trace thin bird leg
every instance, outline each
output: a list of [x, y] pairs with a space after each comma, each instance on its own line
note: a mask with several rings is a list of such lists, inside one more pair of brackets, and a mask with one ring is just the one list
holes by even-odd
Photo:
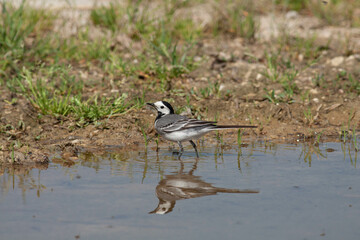
[[180, 149], [179, 150], [179, 154], [182, 154], [183, 152], [183, 147], [181, 142], [180, 141], [176, 142], [178, 143]]
[[194, 148], [197, 156], [198, 159], [199, 157], [199, 156], [196, 145], [191, 139], [190, 141], [189, 141]]
[[183, 147], [181, 142], [179, 141], [178, 140], [179, 149], [180, 147], [178, 159], [180, 160], [180, 158], [183, 152]]

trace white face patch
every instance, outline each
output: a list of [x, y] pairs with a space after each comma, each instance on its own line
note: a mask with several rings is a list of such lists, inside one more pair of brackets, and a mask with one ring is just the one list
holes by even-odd
[[155, 102], [154, 104], [158, 112], [160, 112], [164, 115], [170, 114], [170, 109], [166, 106], [164, 105], [162, 101], [157, 101], [159, 102]]
[[167, 213], [171, 207], [171, 202], [167, 201], [166, 202], [159, 204], [157, 208], [155, 213], [158, 214], [162, 215]]

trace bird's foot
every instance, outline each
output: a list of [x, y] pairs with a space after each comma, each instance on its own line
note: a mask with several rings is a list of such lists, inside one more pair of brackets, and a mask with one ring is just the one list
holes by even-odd
[[180, 151], [174, 150], [173, 150], [172, 154], [175, 155], [180, 155]]

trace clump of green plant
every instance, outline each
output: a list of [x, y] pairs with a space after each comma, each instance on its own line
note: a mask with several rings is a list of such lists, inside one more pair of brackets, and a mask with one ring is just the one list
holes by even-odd
[[278, 62], [278, 56], [273, 54], [266, 54], [267, 71], [262, 72], [263, 77], [264, 76], [272, 82], [279, 82], [280, 80], [281, 74], [280, 70], [281, 72]]
[[71, 94], [75, 95], [80, 94], [83, 92], [84, 88], [84, 82], [76, 77], [76, 76], [70, 73], [73, 69], [72, 65], [66, 65], [68, 66], [60, 65], [54, 65], [48, 66], [48, 67], [43, 64], [39, 70], [38, 75], [48, 79], [49, 80], [51, 80], [48, 87], [53, 88], [51, 89], [56, 89], [60, 94], [65, 95], [71, 90]]
[[314, 77], [311, 79], [313, 83], [316, 87], [321, 87], [326, 88], [327, 86], [324, 76], [324, 74], [320, 73], [321, 74], [317, 73], [316, 73]]
[[[62, 57], [70, 58], [80, 61], [83, 59], [97, 61], [100, 59], [101, 67], [114, 76], [118, 74], [128, 76], [142, 72], [149, 73], [161, 80], [162, 89], [167, 89], [169, 80], [174, 77], [179, 77], [182, 73], [187, 73], [196, 67], [191, 51], [196, 42], [196, 39], [200, 32], [190, 18], [174, 18], [174, 13], [182, 7], [187, 5], [187, 1], [171, 1], [165, 0], [158, 6], [164, 11], [158, 16], [150, 17], [146, 9], [151, 6], [148, 2], [142, 1], [128, 1], [125, 6], [110, 4], [110, 6], [97, 8], [92, 11], [92, 18], [94, 23], [108, 28], [114, 32], [118, 32], [120, 21], [124, 22], [125, 32], [135, 41], [140, 40], [147, 46], [143, 49], [152, 49], [136, 55], [137, 63], [124, 61], [122, 57], [116, 52], [116, 47], [112, 46], [110, 40], [103, 39], [97, 43], [96, 41], [90, 41], [86, 33], [80, 33], [77, 38], [62, 45], [67, 54]], [[124, 14], [120, 20], [116, 13]], [[86, 51], [79, 51], [79, 48], [86, 48]]]
[[314, 117], [314, 116], [310, 108], [307, 109], [303, 111], [305, 120], [305, 123], [309, 125], [309, 126], [313, 125], [315, 120]]
[[[134, 39], [138, 40], [142, 38], [142, 35], [146, 35], [151, 32], [155, 30], [154, 20], [150, 18], [149, 14], [146, 10], [148, 6], [147, 7], [147, 3], [141, 0], [139, 1], [132, 1], [128, 0], [123, 7], [119, 4], [110, 2], [109, 6], [103, 6], [95, 8], [91, 11], [90, 18], [94, 24], [105, 28], [110, 30], [114, 33], [124, 30], [126, 32]], [[140, 9], [142, 5], [143, 9]]]
[[341, 3], [346, 1], [333, 0], [323, 1], [314, 1], [308, 0], [307, 3], [307, 8], [317, 17], [321, 19], [327, 23], [327, 24], [336, 25], [342, 24], [340, 23], [344, 21], [352, 22], [353, 14], [353, 10], [354, 4], [350, 2], [352, 1], [348, 1], [345, 3]]
[[[50, 28], [55, 17], [44, 10], [37, 10], [29, 8], [25, 5], [25, 1], [22, 1], [19, 7], [15, 7], [6, 1], [1, 1], [0, 28], [0, 70], [1, 74], [6, 75], [10, 72], [14, 71], [17, 72], [21, 70], [21, 65], [25, 64], [26, 61], [35, 62], [38, 60], [39, 56], [44, 56], [47, 52], [48, 37], [43, 36], [43, 32]], [[27, 42], [31, 33], [32, 40]]]
[[[142, 39], [145, 36], [157, 30], [155, 24], [154, 26], [155, 19], [151, 18], [149, 13], [145, 10], [149, 7], [148, 4], [150, 3], [142, 0], [134, 1], [128, 0], [127, 6], [126, 9], [126, 14], [128, 19], [128, 23], [127, 30], [132, 38], [136, 40]], [[143, 10], [140, 9], [140, 4], [142, 4], [143, 8]]]
[[104, 37], [94, 40], [90, 38], [88, 30], [86, 30], [78, 33], [76, 37], [72, 37], [65, 39], [59, 39], [57, 44], [58, 46], [58, 51], [56, 54], [58, 58], [63, 59], [69, 60], [82, 61], [96, 65], [98, 62], [100, 66], [106, 65], [104, 63], [109, 61], [112, 50], [111, 49], [111, 44], [110, 40]]
[[[35, 27], [37, 21], [34, 19], [25, 19], [24, 2], [23, 0], [19, 8], [15, 8], [5, 2], [1, 2], [2, 11], [0, 25], [1, 23], [0, 32], [0, 49], [5, 52], [9, 51], [16, 52], [24, 48], [24, 42], [26, 38], [32, 31]], [[31, 20], [27, 22], [26, 20]]]
[[350, 136], [349, 132], [344, 125], [342, 125], [339, 137], [340, 137], [340, 140], [344, 142], [342, 143], [346, 143], [347, 139], [348, 141]]
[[284, 90], [285, 96], [291, 101], [293, 100], [293, 96], [294, 94], [299, 92], [299, 89], [296, 83], [295, 84], [295, 79], [298, 74], [298, 71], [294, 69], [293, 69], [289, 71], [286, 71], [283, 78], [281, 82], [280, 82]]
[[310, 65], [317, 61], [321, 55], [322, 51], [329, 49], [330, 40], [324, 45], [320, 45], [316, 43], [317, 36], [315, 35], [307, 37], [292, 36], [284, 29], [277, 39], [277, 43], [275, 46], [277, 50], [278, 54], [285, 56], [292, 61], [305, 61], [306, 65]]
[[293, 93], [291, 92], [280, 92], [279, 94], [275, 94], [275, 90], [272, 90], [270, 91], [265, 88], [264, 90], [266, 91], [265, 98], [269, 100], [269, 102], [276, 104], [283, 103], [292, 103], [294, 102], [293, 97]]
[[69, 114], [71, 108], [69, 104], [70, 102], [70, 95], [71, 91], [68, 91], [67, 95], [63, 96], [56, 90], [52, 92], [46, 87], [42, 79], [37, 79], [35, 83], [32, 77], [30, 71], [24, 68], [22, 74], [20, 75], [20, 79], [16, 79], [18, 85], [20, 89], [20, 92], [24, 94], [29, 101], [35, 108], [40, 110], [41, 113], [46, 114], [62, 115], [65, 116]]
[[229, 34], [235, 37], [241, 37], [248, 40], [253, 41], [258, 27], [258, 24], [255, 19], [252, 7], [251, 6], [251, 2], [241, 1], [236, 1], [230, 4], [227, 2], [222, 2], [222, 7], [217, 8], [218, 14], [217, 13], [218, 18], [216, 18], [212, 24], [212, 30], [214, 35], [223, 34]]
[[306, 0], [276, 0], [275, 3], [275, 4], [280, 6], [286, 9], [287, 10], [293, 10], [298, 11], [302, 10], [306, 8]]
[[142, 109], [140, 108], [144, 107], [145, 103], [145, 96], [147, 91], [145, 90], [147, 89], [143, 89], [142, 92], [141, 96], [137, 97], [135, 97], [135, 98], [134, 102], [135, 100], [134, 107], [135, 107], [139, 109]]
[[342, 90], [351, 96], [353, 94], [354, 94], [359, 97], [360, 93], [360, 83], [358, 80], [358, 73], [351, 73], [344, 70], [342, 70], [334, 77], [325, 79], [324, 75], [322, 74], [317, 74], [312, 80], [312, 81], [316, 87], [320, 87], [321, 88], [326, 89], [330, 86], [336, 92], [341, 89]]
[[276, 104], [282, 102], [292, 103], [294, 100], [293, 98], [294, 94], [300, 92], [299, 88], [295, 82], [295, 79], [299, 73], [291, 64], [287, 63], [286, 67], [281, 68], [277, 61], [278, 61], [277, 55], [267, 55], [267, 64], [268, 66], [267, 70], [262, 73], [265, 77], [271, 81], [271, 82], [280, 84], [283, 90], [279, 94], [275, 94], [275, 90], [270, 91], [265, 88], [266, 93], [265, 97], [271, 102]]
[[221, 94], [220, 89], [220, 82], [216, 81], [213, 83], [209, 81], [208, 84], [208, 86], [199, 89], [197, 94], [196, 95], [201, 97], [207, 99], [211, 97], [216, 97], [220, 98]]
[[151, 47], [156, 55], [156, 60], [162, 62], [168, 66], [166, 69], [159, 69], [162, 70], [157, 72], [160, 73], [165, 70], [169, 72], [171, 77], [177, 77], [184, 73], [186, 73], [193, 69], [195, 65], [194, 64], [193, 59], [189, 54], [192, 47], [194, 46], [195, 42], [193, 41], [188, 42], [180, 47], [179, 50], [178, 42], [174, 40], [169, 31], [165, 27], [164, 21], [161, 25], [160, 31], [156, 33], [154, 37], [148, 42]]
[[[128, 94], [124, 94], [118, 97], [108, 98], [95, 96], [91, 98], [85, 99], [81, 97], [81, 90], [79, 89], [77, 95], [72, 95], [72, 88], [73, 84], [69, 84], [66, 79], [63, 79], [59, 82], [65, 85], [55, 90], [54, 89], [54, 85], [57, 79], [53, 80], [50, 77], [50, 81], [47, 85], [42, 77], [34, 79], [33, 75], [29, 70], [24, 68], [19, 78], [14, 80], [14, 89], [18, 89], [29, 101], [34, 108], [39, 110], [40, 113], [48, 115], [61, 116], [67, 116], [74, 117], [80, 125], [85, 125], [98, 120], [102, 118], [109, 117], [115, 114], [123, 113], [136, 106], [140, 106], [144, 102], [143, 98], [138, 98], [136, 103], [131, 108], [130, 106], [131, 102], [125, 104], [125, 100]], [[75, 81], [72, 77], [70, 81]], [[50, 72], [49, 76], [54, 73]]]
[[140, 0], [141, 1], [131, 1], [129, 0], [126, 7], [127, 23], [127, 31], [132, 38], [136, 40], [144, 39], [148, 39], [152, 36], [157, 34], [161, 29], [160, 24], [165, 23], [165, 27], [166, 29], [174, 39], [180, 40], [184, 40], [188, 41], [196, 35], [200, 34], [200, 32], [194, 24], [191, 19], [187, 19], [176, 17], [174, 17], [175, 12], [180, 9], [188, 5], [189, 1], [180, 1], [164, 0], [159, 3], [159, 12], [163, 12], [157, 16], [150, 15], [147, 10], [150, 6], [149, 2]]
[[15, 163], [15, 143], [14, 142], [12, 143], [11, 144], [9, 148], [11, 152], [10, 155], [11, 163]]
[[111, 116], [118, 113], [123, 113], [127, 110], [129, 106], [125, 102], [127, 95], [123, 94], [122, 96], [115, 98], [105, 98], [103, 97], [99, 99], [98, 96], [96, 96], [87, 100], [83, 100], [80, 96], [76, 96], [71, 99], [71, 109], [72, 113], [77, 120], [79, 124], [83, 124], [85, 125], [89, 123], [94, 122], [102, 118]]
[[293, 10], [302, 12], [311, 13], [328, 24], [334, 25], [338, 25], [345, 24], [350, 26], [355, 27], [360, 25], [360, 17], [356, 13], [355, 9], [359, 8], [360, 2], [351, 0], [307, 0], [276, 0], [275, 4], [285, 10]]
[[350, 93], [355, 93], [356, 95], [360, 95], [360, 82], [353, 74], [345, 72], [340, 72], [337, 77], [342, 80], [343, 84], [342, 82], [341, 84], [346, 91]]
[[109, 61], [104, 63], [104, 71], [111, 75], [111, 77], [121, 75], [128, 77], [136, 72], [136, 67], [130, 64], [126, 61], [118, 54], [114, 52], [110, 52], [109, 57]]
[[265, 98], [269, 100], [268, 101], [274, 104], [278, 104], [282, 102], [287, 102], [283, 99], [285, 98], [284, 94], [277, 95], [275, 94], [275, 90], [270, 90], [272, 91], [267, 90], [267, 88], [263, 89], [266, 91]]
[[92, 9], [90, 14], [90, 18], [94, 24], [99, 26], [104, 27], [112, 31], [113, 33], [117, 31], [119, 27], [119, 18], [123, 17], [122, 16], [122, 13], [120, 7], [116, 4], [110, 2], [109, 6], [100, 6], [102, 7]]
[[315, 145], [316, 143], [317, 147], [320, 143], [321, 137], [323, 133], [323, 131], [319, 132], [321, 133], [315, 133], [316, 139]]
[[202, 31], [199, 26], [198, 26], [194, 23], [192, 19], [188, 19], [184, 18], [186, 19], [179, 19], [174, 22], [173, 25], [172, 30], [171, 28], [172, 35], [175, 39], [184, 40], [188, 42], [194, 41], [194, 39], [199, 39], [202, 35]]
[[146, 149], [150, 140], [148, 137], [148, 136], [145, 130], [142, 126], [140, 126], [141, 130], [144, 140], [145, 144], [145, 147]]
[[289, 53], [293, 55], [292, 57], [293, 59], [299, 55], [299, 54], [303, 54], [305, 60], [309, 60], [310, 62], [315, 60], [319, 57], [322, 50], [328, 49], [328, 46], [316, 46], [315, 42], [316, 38], [315, 34], [314, 36], [305, 38], [299, 37], [293, 37], [290, 41], [288, 45], [290, 48]]
[[301, 100], [304, 105], [306, 102], [310, 102], [310, 90], [304, 90], [306, 91], [302, 91], [300, 97]]

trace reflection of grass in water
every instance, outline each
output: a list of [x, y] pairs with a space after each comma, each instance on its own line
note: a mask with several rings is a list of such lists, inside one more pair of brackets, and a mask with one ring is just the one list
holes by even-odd
[[[326, 159], [329, 157], [329, 156], [327, 152], [331, 152], [335, 150], [331, 149], [323, 149], [321, 148], [322, 144], [320, 141], [321, 133], [315, 135], [309, 139], [306, 140], [302, 142], [301, 147], [302, 147], [301, 152], [299, 156], [299, 160], [301, 159], [311, 167], [312, 165], [313, 157], [314, 153], [320, 161], [321, 158]], [[356, 168], [358, 150], [357, 145], [357, 139], [351, 138], [347, 138], [348, 140], [339, 142], [343, 155], [344, 162], [346, 160], [348, 155], [351, 164], [352, 165]]]
[[353, 138], [353, 145], [356, 152], [360, 151], [359, 150], [359, 147], [357, 141], [356, 129], [354, 126], [352, 134]]
[[[346, 155], [348, 155], [350, 160], [351, 165], [352, 165], [356, 168], [357, 161], [357, 157], [358, 151], [354, 146], [354, 142], [352, 140], [349, 142], [343, 142], [341, 143], [341, 147], [343, 154], [344, 158], [344, 162], [346, 159]], [[354, 157], [353, 158], [352, 153], [354, 153]]]
[[307, 163], [308, 163], [309, 167], [311, 167], [312, 161], [312, 155], [314, 154], [316, 155], [318, 159], [323, 158], [327, 159], [327, 154], [323, 154], [321, 150], [320, 149], [320, 145], [318, 144], [314, 144], [313, 140], [308, 142], [304, 142], [302, 145], [302, 149], [299, 159], [303, 158], [304, 162]]
[[[356, 167], [357, 159], [357, 155], [359, 151], [358, 141], [358, 137], [356, 133], [356, 127], [354, 126], [352, 131], [348, 130], [350, 131], [345, 130], [345, 128], [342, 128], [341, 134], [340, 136], [342, 140], [342, 144], [341, 147], [344, 154], [344, 161], [346, 157], [346, 151], [349, 156], [351, 164], [355, 166], [353, 167]], [[352, 153], [354, 153], [354, 158], [352, 157]]]
[[241, 129], [238, 129], [237, 134], [237, 142], [240, 149], [242, 142], [242, 137], [243, 133]]
[[[0, 179], [1, 192], [4, 197], [8, 193], [10, 189], [16, 188], [21, 189], [22, 197], [24, 204], [26, 201], [26, 193], [32, 190], [36, 190], [37, 197], [40, 197], [41, 193], [46, 189], [46, 186], [41, 183], [41, 169], [47, 169], [48, 165], [22, 165], [15, 164], [11, 165], [0, 165], [1, 169], [0, 170], [4, 172]], [[36, 170], [32, 168], [40, 168]], [[36, 172], [38, 173], [36, 177]]]

